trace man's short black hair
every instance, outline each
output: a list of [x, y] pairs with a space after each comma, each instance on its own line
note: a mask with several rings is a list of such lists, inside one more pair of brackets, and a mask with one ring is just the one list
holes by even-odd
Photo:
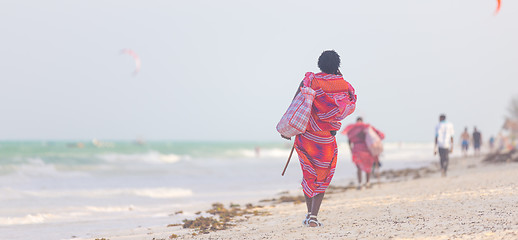
[[363, 118], [362, 117], [358, 117], [357, 119], [357, 123], [358, 121], [362, 121], [363, 123]]
[[446, 119], [446, 115], [445, 114], [441, 114], [440, 117], [441, 120], [445, 120]]
[[337, 74], [340, 66], [340, 56], [333, 50], [328, 50], [323, 52], [320, 56], [318, 60], [318, 66], [322, 72], [329, 74]]

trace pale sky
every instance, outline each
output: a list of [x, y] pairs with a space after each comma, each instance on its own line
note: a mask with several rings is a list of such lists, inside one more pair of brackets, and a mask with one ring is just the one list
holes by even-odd
[[[424, 1], [407, 0], [333, 1], [130, 1], [27, 1], [14, 0], [0, 2], [0, 66], [0, 140], [105, 139], [131, 140], [140, 137], [149, 140], [236, 140], [267, 141], [279, 139], [275, 126], [288, 106], [298, 85], [307, 71], [318, 72], [317, 59], [323, 50], [334, 49], [341, 55], [343, 76], [356, 88], [358, 99], [356, 112], [342, 122], [349, 125], [359, 115], [386, 133], [388, 141], [432, 141], [439, 114], [444, 112], [455, 126], [458, 137], [465, 125], [471, 130], [476, 125], [486, 136], [497, 133], [502, 124], [510, 98], [518, 94], [518, 1], [502, 1], [502, 11], [495, 17], [496, 0], [446, 0]], [[142, 67], [138, 76], [132, 76], [134, 63], [130, 56], [118, 54], [122, 48], [130, 48], [140, 55]]]

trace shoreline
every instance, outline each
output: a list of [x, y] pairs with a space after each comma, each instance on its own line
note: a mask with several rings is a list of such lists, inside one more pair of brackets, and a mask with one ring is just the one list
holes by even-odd
[[[423, 238], [442, 239], [462, 236], [471, 238], [486, 239], [488, 232], [483, 230], [491, 229], [491, 236], [518, 236], [518, 220], [512, 221], [510, 219], [518, 219], [518, 215], [509, 211], [499, 211], [490, 219], [498, 219], [499, 224], [481, 227], [477, 227], [481, 222], [463, 222], [459, 228], [449, 232], [448, 225], [440, 224], [444, 216], [435, 214], [435, 210], [448, 215], [449, 219], [471, 219], [479, 214], [463, 212], [465, 206], [488, 208], [483, 202], [465, 198], [460, 206], [454, 203], [465, 194], [481, 198], [487, 197], [497, 202], [493, 197], [503, 196], [518, 199], [518, 194], [511, 193], [517, 189], [518, 177], [513, 176], [512, 171], [518, 169], [517, 163], [498, 164], [482, 163], [483, 156], [476, 158], [451, 158], [448, 177], [443, 178], [438, 175], [436, 162], [427, 168], [384, 171], [386, 176], [399, 172], [399, 177], [387, 178], [378, 185], [374, 177], [372, 187], [361, 191], [353, 190], [354, 186], [331, 185], [326, 194], [319, 217], [324, 224], [322, 228], [304, 228], [301, 223], [305, 213], [305, 206], [299, 204], [274, 202], [265, 200], [257, 202], [264, 206], [258, 209], [269, 214], [236, 216], [231, 222], [235, 225], [227, 229], [193, 236], [194, 230], [186, 229], [179, 225], [171, 226], [159, 226], [114, 232], [97, 237], [97, 239], [124, 240], [149, 239], [168, 239], [172, 236], [176, 239], [260, 239], [264, 238], [281, 239], [311, 239], [313, 234], [328, 234], [331, 239], [354, 238], [372, 238], [385, 239], [390, 237], [401, 238]], [[282, 195], [277, 194], [274, 198], [286, 196], [296, 199], [298, 195], [282, 193]], [[421, 232], [410, 231], [409, 225], [421, 226]], [[487, 178], [494, 179], [506, 184], [494, 186]], [[498, 204], [486, 211], [494, 214], [498, 208]], [[381, 229], [377, 220], [381, 219], [386, 228]], [[365, 208], [366, 210], [353, 214], [356, 208]], [[372, 235], [372, 228], [383, 231]], [[451, 208], [446, 212], [440, 207], [444, 205]], [[518, 205], [514, 205], [509, 208], [516, 212]], [[394, 212], [390, 205], [395, 205], [398, 211]], [[419, 206], [419, 202], [426, 203], [424, 208]], [[507, 198], [502, 202], [509, 206]], [[371, 221], [378, 223], [369, 227]], [[500, 170], [507, 174], [499, 174]], [[401, 214], [410, 211], [408, 214]]]
[[[281, 177], [280, 173], [290, 150], [277, 146], [263, 151], [260, 157], [247, 155], [254, 153], [241, 146], [217, 149], [218, 158], [186, 158], [179, 161], [170, 161], [169, 153], [145, 150], [146, 154], [130, 153], [119, 149], [110, 154], [100, 153], [96, 150], [92, 153], [84, 153], [84, 149], [71, 149], [62, 144], [58, 151], [52, 146], [28, 146], [21, 144], [13, 147], [30, 149], [19, 154], [14, 150], [2, 159], [16, 158], [15, 162], [4, 164], [2, 170], [8, 170], [2, 175], [3, 181], [2, 189], [4, 205], [0, 219], [7, 238], [16, 239], [28, 239], [35, 235], [43, 234], [52, 239], [94, 239], [94, 237], [112, 235], [114, 232], [179, 223], [184, 219], [195, 219], [197, 211], [210, 209], [213, 202], [225, 203], [226, 208], [231, 202], [243, 205], [250, 203], [257, 204], [260, 199], [276, 197], [286, 190], [295, 195], [300, 193], [300, 165], [296, 162], [291, 163], [285, 176]], [[406, 143], [403, 148], [389, 144], [382, 169], [399, 169], [407, 167], [420, 167], [430, 163], [424, 160], [429, 156], [428, 145], [417, 143]], [[347, 185], [355, 175], [354, 166], [348, 157], [346, 149], [341, 154], [333, 182], [335, 186]], [[141, 147], [130, 145], [129, 152], [142, 151]], [[49, 154], [45, 157], [28, 158], [31, 155]], [[237, 155], [241, 157], [223, 157]]]

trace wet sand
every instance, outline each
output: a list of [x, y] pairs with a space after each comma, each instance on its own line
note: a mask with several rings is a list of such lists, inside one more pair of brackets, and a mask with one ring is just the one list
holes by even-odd
[[343, 186], [327, 193], [318, 218], [325, 226], [317, 228], [306, 227], [301, 224], [306, 212], [304, 203], [266, 204], [262, 211], [267, 211], [270, 215], [250, 216], [242, 216], [234, 219], [235, 226], [206, 234], [192, 235], [195, 231], [178, 226], [172, 227], [161, 226], [116, 232], [104, 237], [111, 240], [168, 239], [174, 234], [175, 239], [458, 239], [518, 239], [518, 163], [487, 164], [481, 162], [481, 158], [453, 159], [447, 177], [441, 177], [439, 173], [423, 170], [417, 175], [413, 171], [405, 177], [391, 179], [396, 181], [375, 185], [371, 189], [356, 190]]

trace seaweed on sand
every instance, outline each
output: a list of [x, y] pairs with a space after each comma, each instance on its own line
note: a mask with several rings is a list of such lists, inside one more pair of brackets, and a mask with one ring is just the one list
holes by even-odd
[[259, 201], [262, 202], [271, 202], [271, 204], [275, 205], [275, 204], [291, 202], [295, 204], [305, 203], [305, 198], [303, 195], [299, 195], [297, 196], [282, 196], [279, 198], [278, 199], [274, 198], [270, 199], [264, 199]]
[[304, 203], [305, 201], [305, 197], [303, 195], [300, 195], [296, 196], [281, 196], [278, 201], [279, 203], [290, 202], [294, 202], [292, 203], [297, 204]]
[[326, 191], [327, 193], [344, 192], [351, 189], [356, 189], [356, 186], [352, 183], [351, 183], [347, 186], [343, 186], [329, 185]]
[[212, 217], [206, 217], [200, 216], [202, 217], [199, 217], [194, 220], [183, 220], [184, 224], [183, 223], [183, 228], [189, 228], [198, 230], [199, 233], [209, 233], [209, 231], [223, 230], [228, 228], [228, 227], [232, 225], [224, 221], [220, 221]]
[[205, 234], [211, 231], [224, 230], [234, 225], [233, 223], [236, 217], [248, 215], [267, 215], [268, 213], [263, 211], [255, 210], [261, 206], [254, 206], [251, 204], [247, 204], [246, 208], [242, 209], [239, 205], [235, 204], [231, 204], [229, 209], [225, 208], [223, 204], [219, 203], [214, 203], [211, 209], [206, 212], [217, 217], [206, 217], [200, 216], [193, 220], [183, 220], [183, 228], [187, 228], [194, 229], [200, 234], [201, 233]]
[[511, 150], [506, 152], [496, 152], [488, 154], [486, 156], [483, 161], [483, 162], [487, 163], [491, 163], [518, 162], [518, 152], [515, 148]]
[[415, 169], [411, 168], [407, 168], [398, 170], [390, 170], [382, 171], [380, 174], [381, 177], [385, 177], [387, 179], [397, 179], [411, 177], [415, 179], [420, 178], [429, 174], [437, 172], [437, 170], [433, 170], [427, 167], [422, 167]]

